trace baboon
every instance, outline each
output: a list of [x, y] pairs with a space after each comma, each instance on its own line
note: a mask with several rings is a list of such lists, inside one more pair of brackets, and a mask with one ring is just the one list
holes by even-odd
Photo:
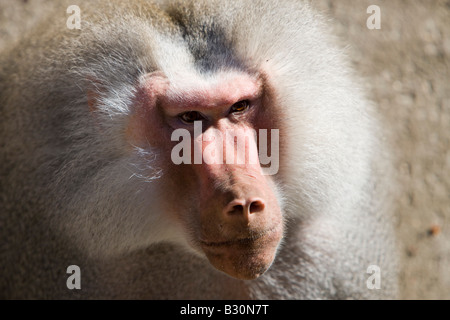
[[[14, 46], [2, 52], [0, 66], [0, 188], [1, 262], [0, 295], [5, 298], [243, 299], [333, 299], [392, 298], [396, 296], [395, 246], [391, 227], [389, 159], [374, 106], [366, 98], [341, 49], [318, 14], [302, 1], [78, 1], [81, 13], [81, 30], [66, 27], [68, 2], [55, 4], [46, 17]], [[80, 266], [81, 290], [67, 288], [67, 266]], [[369, 265], [380, 267], [381, 289], [367, 287]], [[220, 163], [215, 160], [244, 150], [244, 162]], [[276, 172], [264, 174], [270, 165], [260, 160], [264, 153], [277, 163]], [[262, 131], [267, 134], [265, 152], [261, 152]], [[188, 141], [174, 133], [189, 132]]]

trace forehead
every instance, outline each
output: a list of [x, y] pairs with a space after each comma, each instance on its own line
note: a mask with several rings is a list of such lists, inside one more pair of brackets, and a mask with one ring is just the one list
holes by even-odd
[[178, 70], [178, 72], [171, 73], [168, 78], [162, 71], [150, 73], [142, 77], [140, 82], [140, 87], [144, 95], [150, 97], [157, 97], [160, 102], [171, 108], [213, 108], [218, 106], [231, 105], [241, 100], [253, 100], [259, 97], [262, 93], [262, 79], [254, 75], [233, 70], [227, 71], [223, 71], [207, 75], [197, 72], [188, 73], [185, 71]]
[[184, 108], [192, 106], [193, 107], [200, 106], [206, 108], [233, 104], [240, 100], [257, 98], [261, 93], [262, 88], [260, 79], [247, 73], [239, 72], [229, 70], [220, 72], [206, 76], [201, 74], [185, 75], [181, 75], [175, 79], [169, 80], [169, 86], [165, 96], [167, 102], [173, 105], [183, 106]]
[[[223, 53], [216, 46], [222, 46], [210, 39], [204, 39], [202, 40], [214, 42], [214, 44], [209, 45], [200, 40], [197, 42], [201, 43], [203, 53], [199, 54], [199, 48], [194, 46], [186, 37], [179, 35], [173, 35], [169, 37], [164, 34], [156, 34], [153, 39], [155, 41], [152, 52], [154, 60], [157, 62], [156, 69], [167, 79], [168, 87], [165, 95], [169, 100], [184, 103], [195, 100], [198, 104], [202, 98], [208, 101], [214, 101], [210, 95], [221, 96], [223, 101], [231, 100], [230, 102], [235, 100], [234, 93], [243, 93], [250, 92], [254, 95], [259, 82], [257, 75], [246, 70], [231, 53], [227, 48]], [[225, 60], [223, 54], [231, 56]], [[214, 37], [210, 33], [209, 37]]]

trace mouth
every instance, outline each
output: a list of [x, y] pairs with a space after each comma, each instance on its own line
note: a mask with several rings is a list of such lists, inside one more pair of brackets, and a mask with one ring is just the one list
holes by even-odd
[[256, 241], [264, 237], [268, 237], [271, 234], [277, 231], [280, 227], [280, 225], [276, 225], [276, 226], [261, 232], [255, 232], [251, 233], [248, 237], [234, 239], [222, 241], [214, 241], [200, 240], [200, 242], [202, 246], [211, 247], [234, 246], [232, 245], [241, 246], [245, 246], [250, 245]]
[[257, 278], [265, 272], [271, 265], [275, 257], [277, 249], [283, 234], [282, 223], [262, 232], [255, 233], [245, 237], [236, 239], [221, 241], [200, 241], [202, 249], [211, 264], [217, 269], [225, 273], [234, 278], [248, 280]]

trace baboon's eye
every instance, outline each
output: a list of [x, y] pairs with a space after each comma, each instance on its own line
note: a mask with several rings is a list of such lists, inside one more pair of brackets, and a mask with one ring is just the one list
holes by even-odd
[[231, 113], [242, 112], [248, 109], [250, 104], [248, 100], [243, 100], [236, 103], [231, 106], [231, 110], [230, 111]]
[[195, 121], [200, 121], [206, 118], [200, 113], [196, 111], [189, 111], [184, 113], [183, 113], [178, 116], [181, 120], [183, 122], [187, 124], [190, 124], [194, 122]]

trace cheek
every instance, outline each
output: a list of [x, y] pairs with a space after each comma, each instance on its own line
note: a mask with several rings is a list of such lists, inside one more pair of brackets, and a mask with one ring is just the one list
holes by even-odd
[[126, 138], [130, 144], [144, 149], [151, 148], [163, 149], [169, 147], [170, 137], [169, 127], [166, 124], [158, 104], [158, 97], [165, 92], [167, 84], [157, 76], [153, 75], [149, 81], [143, 85], [139, 86], [130, 108], [130, 113], [125, 131]]
[[162, 200], [163, 202], [164, 214], [170, 218], [173, 222], [182, 227], [182, 230], [191, 232], [195, 229], [199, 227], [199, 219], [200, 205], [202, 204], [200, 188], [198, 184], [198, 180], [190, 166], [186, 165], [174, 165], [171, 163], [166, 166], [167, 172], [161, 184], [161, 191], [164, 196]]
[[193, 175], [191, 167], [187, 165], [175, 165], [171, 158], [171, 152], [174, 146], [180, 142], [171, 140], [171, 135], [173, 130], [165, 123], [157, 107], [151, 106], [148, 100], [144, 103], [138, 99], [134, 104], [127, 122], [125, 130], [125, 137], [127, 145], [130, 147], [130, 152], [136, 152], [136, 147], [148, 151], [153, 155], [148, 161], [158, 168], [162, 170], [162, 175], [158, 182], [158, 189], [159, 199], [154, 200], [159, 202], [161, 208], [164, 212], [165, 216], [177, 224], [186, 225], [186, 221], [187, 213], [193, 210], [194, 206], [193, 200], [196, 196], [194, 191], [197, 190], [195, 177]]
[[158, 148], [167, 146], [166, 142], [171, 140], [167, 139], [168, 131], [163, 122], [156, 107], [149, 108], [138, 102], [133, 106], [126, 125], [126, 138], [130, 144], [144, 149], [149, 147]]

